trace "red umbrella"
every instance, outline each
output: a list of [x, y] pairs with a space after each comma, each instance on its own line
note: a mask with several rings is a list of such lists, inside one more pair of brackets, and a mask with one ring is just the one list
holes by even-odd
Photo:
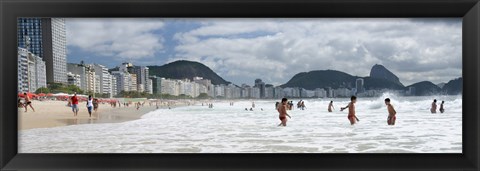
[[41, 97], [46, 96], [46, 94], [45, 93], [41, 93], [37, 95]]
[[49, 93], [45, 96], [50, 96], [48, 97], [53, 96], [55, 96], [51, 93]]

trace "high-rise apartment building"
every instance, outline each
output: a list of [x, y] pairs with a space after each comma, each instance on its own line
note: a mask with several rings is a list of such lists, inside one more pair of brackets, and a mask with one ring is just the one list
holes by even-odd
[[66, 38], [65, 19], [61, 18], [17, 18], [17, 37], [18, 47], [27, 48], [27, 44], [29, 52], [30, 51], [44, 60], [46, 65], [46, 74], [47, 82], [67, 83], [66, 42]]
[[99, 79], [99, 84], [97, 87], [100, 89], [96, 92], [103, 94], [111, 94], [112, 92], [112, 84], [111, 80], [112, 78], [111, 74], [108, 72], [108, 68], [102, 65], [98, 64], [94, 64], [95, 74], [98, 75]]

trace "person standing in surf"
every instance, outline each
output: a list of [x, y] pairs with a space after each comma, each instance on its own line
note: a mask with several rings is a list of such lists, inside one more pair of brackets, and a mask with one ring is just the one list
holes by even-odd
[[437, 100], [435, 98], [433, 102], [432, 103], [430, 111], [431, 109], [431, 113], [436, 113], [437, 103], [436, 105]]
[[390, 99], [388, 98], [385, 99], [385, 104], [387, 105], [387, 109], [389, 114], [387, 120], [387, 124], [390, 125], [395, 125], [396, 117], [396, 112], [392, 105], [391, 106]]
[[333, 102], [332, 100], [329, 104], [328, 108], [328, 112], [332, 112], [334, 110], [331, 110], [335, 108], [333, 106]]
[[440, 107], [439, 111], [442, 113], [444, 113], [445, 109], [444, 111], [444, 107], [443, 104], [444, 106], [444, 101], [442, 101]]
[[348, 108], [349, 112], [347, 117], [349, 120], [352, 126], [353, 125], [358, 121], [358, 119], [355, 114], [356, 114], [355, 111], [355, 105], [354, 105], [356, 102], [356, 96], [351, 96], [351, 102], [345, 107], [341, 108], [340, 112], [341, 111], [342, 111], [347, 108]]
[[286, 126], [287, 118], [286, 119], [287, 115], [290, 119], [291, 118], [290, 115], [287, 114], [287, 98], [282, 98], [281, 104], [278, 106], [277, 110], [279, 113], [279, 118], [281, 121], [281, 123], [277, 126]]

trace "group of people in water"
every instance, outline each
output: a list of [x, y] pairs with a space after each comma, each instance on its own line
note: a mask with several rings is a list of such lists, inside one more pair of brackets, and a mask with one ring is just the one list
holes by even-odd
[[[437, 105], [436, 103], [437, 101], [435, 98], [432, 103], [431, 110], [430, 108], [431, 113], [436, 113]], [[444, 101], [442, 101], [440, 105], [440, 107], [439, 111], [442, 113], [444, 113], [445, 109], [444, 108]]]
[[[276, 108], [279, 114], [279, 118], [281, 122], [278, 126], [286, 126], [287, 118], [286, 119], [287, 115], [290, 119], [292, 117], [291, 116], [287, 114], [287, 110], [291, 110], [290, 101], [289, 103], [287, 98], [283, 98], [280, 104], [278, 101], [276, 104]], [[355, 106], [355, 105], [357, 98], [356, 96], [351, 96], [350, 101], [347, 106], [343, 107], [341, 107], [340, 111], [342, 111], [346, 109], [348, 109], [348, 113], [347, 118], [349, 121], [351, 125], [353, 125], [360, 121], [356, 115]], [[387, 124], [390, 125], [395, 125], [396, 117], [397, 112], [396, 111], [391, 103], [391, 99], [387, 98], [383, 101], [387, 107], [388, 116], [387, 117]], [[436, 113], [437, 103], [436, 105], [437, 100], [435, 98], [433, 102], [432, 101], [431, 113]], [[331, 100], [328, 106], [328, 112], [333, 112], [334, 108], [333, 103]], [[444, 101], [441, 102], [439, 111], [443, 114], [445, 110], [443, 104], [444, 106]], [[303, 110], [300, 105], [304, 105], [304, 104], [303, 100], [302, 100], [297, 104], [299, 108]]]
[[[208, 108], [213, 108], [213, 103], [209, 103], [208, 106]], [[202, 105], [203, 105], [203, 104], [202, 103]]]
[[[277, 110], [279, 114], [279, 118], [281, 122], [278, 126], [286, 126], [287, 119], [286, 117], [292, 118], [291, 117], [287, 112], [287, 109], [289, 109], [288, 99], [287, 98], [283, 98], [280, 104], [277, 101]], [[360, 120], [356, 117], [355, 109], [355, 105], [357, 97], [355, 96], [351, 96], [350, 100], [351, 100], [347, 106], [341, 108], [340, 112], [341, 111], [348, 109], [348, 113], [347, 117], [350, 122], [351, 125], [353, 125]], [[392, 105], [390, 103], [390, 99], [386, 97], [385, 102], [386, 106], [387, 104], [387, 109], [389, 114], [387, 118], [387, 124], [389, 125], [393, 125], [395, 124], [396, 116], [396, 112]], [[334, 108], [333, 105], [333, 101], [330, 101], [329, 105], [328, 106], [328, 112], [332, 112]], [[305, 105], [304, 104], [303, 100], [298, 103], [299, 108], [303, 110], [301, 104]]]

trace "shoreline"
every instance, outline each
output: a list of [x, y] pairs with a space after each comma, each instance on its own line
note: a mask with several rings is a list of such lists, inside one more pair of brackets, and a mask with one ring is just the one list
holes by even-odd
[[[111, 107], [109, 103], [104, 104], [100, 103], [97, 111], [92, 111], [92, 117], [89, 117], [85, 102], [80, 102], [78, 116], [74, 117], [71, 107], [66, 106], [67, 102], [65, 101], [39, 101], [35, 100], [32, 102], [35, 112], [33, 112], [29, 106], [27, 112], [24, 112], [24, 108], [18, 108], [18, 131], [41, 128], [48, 128], [74, 125], [87, 124], [118, 123], [140, 119], [143, 115], [148, 113], [157, 109], [154, 103], [150, 106], [148, 102], [137, 110], [134, 104], [125, 107], [123, 106]], [[184, 102], [175, 102], [177, 103], [171, 106], [173, 108], [187, 106]], [[159, 109], [164, 109], [168, 108], [167, 104], [159, 103]]]

